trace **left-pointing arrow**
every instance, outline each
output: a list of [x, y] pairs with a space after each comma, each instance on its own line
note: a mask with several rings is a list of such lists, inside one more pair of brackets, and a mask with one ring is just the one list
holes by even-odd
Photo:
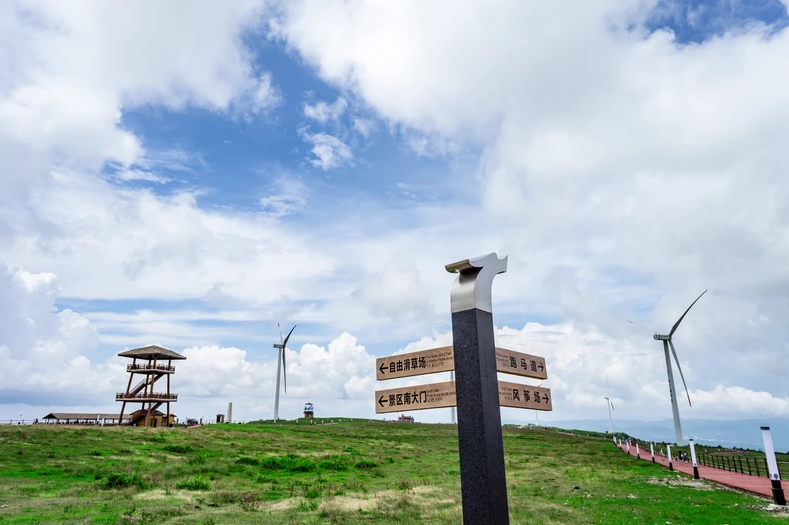
[[383, 362], [379, 368], [380, 373], [381, 371], [381, 374], [385, 374], [385, 365]]
[[383, 407], [384, 405], [383, 401], [384, 397], [382, 396], [381, 396], [378, 401], [380, 406]]

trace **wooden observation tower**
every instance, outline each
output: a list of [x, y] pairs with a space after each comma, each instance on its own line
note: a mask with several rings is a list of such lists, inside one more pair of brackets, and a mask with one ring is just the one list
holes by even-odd
[[[151, 417], [162, 404], [167, 404], [166, 420], [163, 426], [167, 426], [171, 423], [170, 418], [170, 402], [177, 402], [177, 394], [170, 393], [170, 377], [175, 371], [175, 367], [171, 365], [173, 360], [185, 360], [186, 357], [168, 349], [156, 345], [152, 345], [119, 353], [120, 357], [133, 358], [133, 363], [126, 366], [130, 376], [126, 393], [116, 393], [116, 401], [123, 402], [119, 421], [123, 421], [123, 416], [127, 403], [142, 403], [137, 417], [130, 418], [130, 425], [133, 421], [142, 419], [138, 415], [145, 414], [144, 426], [151, 426]], [[154, 385], [157, 381], [166, 376], [166, 392], [154, 392]], [[133, 386], [135, 373], [142, 378]]]

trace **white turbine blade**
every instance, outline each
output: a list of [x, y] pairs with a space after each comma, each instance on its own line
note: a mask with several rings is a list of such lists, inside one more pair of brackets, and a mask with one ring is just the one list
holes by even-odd
[[681, 367], [679, 363], [677, 355], [674, 348], [673, 342], [669, 338], [668, 342], [672, 352], [674, 359], [676, 363], [682, 379], [684, 388], [685, 388], [687, 397], [689, 402], [689, 406], [692, 406], [689, 394]]
[[283, 375], [284, 391], [286, 394], [287, 390], [286, 369], [285, 349], [284, 345], [281, 350], [282, 354], [283, 371]]
[[703, 291], [693, 302], [677, 321], [672, 328], [668, 335], [671, 337], [678, 327], [682, 321], [685, 316], [693, 306], [708, 290]]
[[280, 337], [280, 343], [283, 344], [282, 332], [281, 330], [280, 323], [277, 323], [278, 328]]
[[294, 325], [294, 326], [285, 338], [283, 342], [282, 341], [283, 347], [287, 347], [287, 343], [291, 335], [295, 329], [296, 327], [296, 325]]

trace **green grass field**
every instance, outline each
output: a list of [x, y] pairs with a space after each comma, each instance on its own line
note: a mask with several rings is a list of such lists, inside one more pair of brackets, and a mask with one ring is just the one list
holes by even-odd
[[[333, 524], [382, 523], [461, 523], [460, 486], [456, 428], [452, 426], [356, 421], [332, 425], [309, 425], [302, 423], [218, 425], [192, 429], [94, 428], [41, 426], [0, 427], [0, 524], [40, 523], [256, 523], [267, 524], [328, 523]], [[768, 501], [695, 480], [619, 453], [609, 440], [546, 431], [504, 428], [510, 514], [514, 524], [760, 524], [786, 520], [748, 506], [765, 505]]]

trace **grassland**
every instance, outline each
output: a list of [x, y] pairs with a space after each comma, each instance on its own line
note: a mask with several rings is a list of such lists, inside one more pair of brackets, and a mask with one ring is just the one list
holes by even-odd
[[[187, 524], [249, 523], [272, 524], [323, 523], [335, 524], [382, 523], [461, 523], [459, 471], [456, 430], [453, 426], [352, 421], [333, 425], [308, 425], [301, 423], [219, 425], [190, 429], [97, 428], [28, 426], [24, 427], [0, 427], [0, 525], [42, 523], [178, 523]], [[747, 508], [767, 504], [765, 500], [692, 479], [616, 451], [611, 441], [546, 431], [504, 428], [510, 514], [514, 524], [736, 524], [789, 523], [764, 511]]]

